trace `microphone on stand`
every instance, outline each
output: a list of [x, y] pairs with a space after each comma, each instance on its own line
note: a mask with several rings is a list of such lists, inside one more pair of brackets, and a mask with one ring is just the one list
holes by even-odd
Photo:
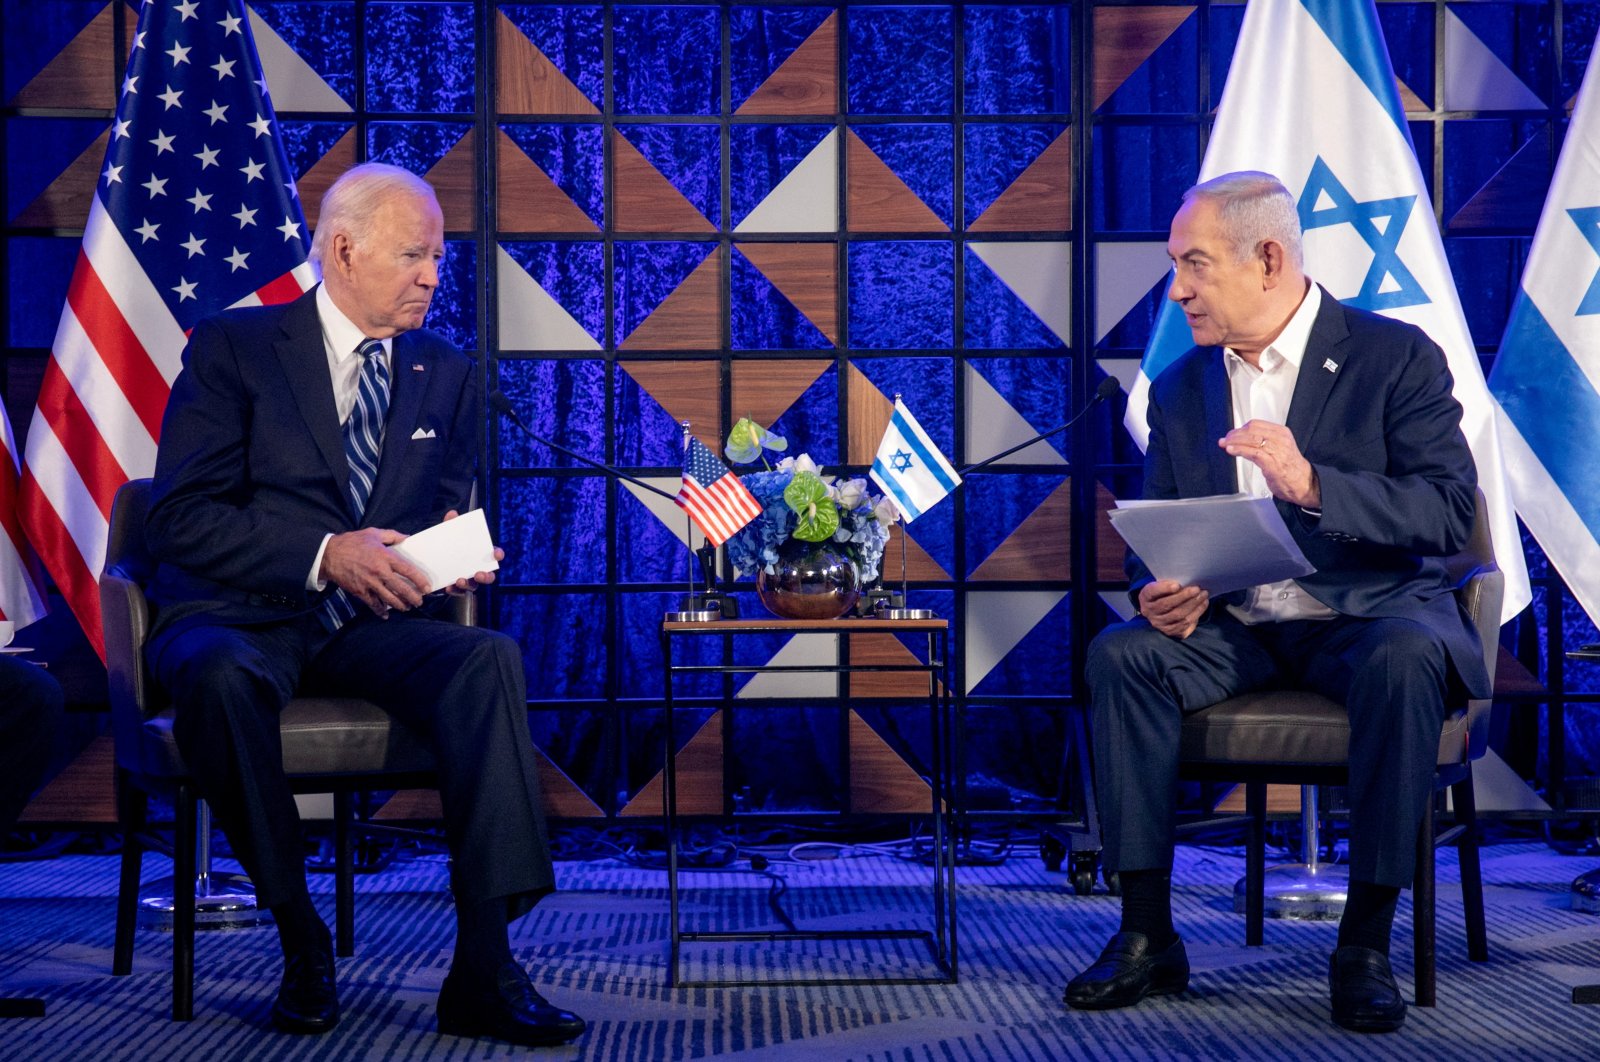
[[1101, 381], [1091, 399], [1069, 421], [994, 455], [959, 470], [959, 474], [964, 477], [969, 473], [985, 467], [1034, 444], [1065, 431], [1074, 425], [1094, 407], [1119, 393], [1122, 388], [1116, 379], [1108, 376]]
[[587, 457], [541, 436], [532, 431], [523, 420], [516, 408], [503, 392], [497, 389], [489, 393], [488, 400], [491, 407], [506, 416], [528, 438], [572, 459], [665, 498], [676, 502], [676, 496], [613, 467]]

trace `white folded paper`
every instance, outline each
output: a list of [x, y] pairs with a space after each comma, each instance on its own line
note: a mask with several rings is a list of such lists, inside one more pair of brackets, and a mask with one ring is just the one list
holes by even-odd
[[477, 572], [496, 571], [498, 566], [483, 510], [477, 508], [415, 534], [391, 548], [425, 572], [429, 585], [423, 589], [429, 591], [448, 588], [461, 578], [471, 579]]
[[1311, 574], [1316, 570], [1294, 541], [1272, 498], [1236, 494], [1177, 500], [1121, 501], [1109, 514], [1112, 525], [1157, 579], [1172, 579], [1184, 586], [1199, 586], [1213, 595]]

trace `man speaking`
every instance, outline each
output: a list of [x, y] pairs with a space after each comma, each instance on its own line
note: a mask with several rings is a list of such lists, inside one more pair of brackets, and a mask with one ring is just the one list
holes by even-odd
[[1151, 384], [1144, 497], [1166, 499], [1236, 492], [1272, 497], [1316, 573], [1213, 600], [1201, 589], [1154, 578], [1135, 555], [1127, 562], [1137, 618], [1105, 629], [1089, 647], [1087, 667], [1106, 868], [1121, 874], [1122, 925], [1096, 962], [1069, 983], [1064, 1000], [1073, 1008], [1112, 1008], [1186, 988], [1190, 966], [1171, 919], [1170, 888], [1181, 716], [1239, 694], [1273, 685], [1309, 689], [1342, 702], [1349, 713], [1350, 890], [1329, 972], [1333, 1021], [1359, 1031], [1393, 1031], [1406, 1012], [1387, 960], [1398, 891], [1413, 879], [1417, 831], [1428, 806], [1446, 700], [1490, 694], [1477, 637], [1459, 610], [1441, 559], [1461, 549], [1472, 531], [1476, 476], [1443, 352], [1414, 326], [1343, 306], [1305, 276], [1295, 199], [1275, 177], [1240, 171], [1191, 187], [1173, 221], [1167, 249], [1175, 267], [1168, 297], [1182, 307], [1197, 345]]
[[583, 1020], [544, 1001], [509, 950], [507, 925], [553, 887], [517, 644], [501, 634], [436, 619], [428, 590], [471, 591], [472, 579], [440, 589], [389, 547], [467, 506], [472, 486], [482, 408], [474, 362], [440, 336], [420, 329], [435, 290], [444, 246], [441, 210], [428, 183], [400, 168], [366, 163], [340, 176], [324, 197], [312, 251], [324, 283], [291, 304], [228, 311], [195, 327], [164, 417], [148, 524], [148, 542], [160, 565], [149, 595], [160, 611], [146, 652], [151, 671], [172, 696], [178, 747], [279, 930], [286, 966], [272, 1015], [281, 1030], [311, 1034], [332, 1029], [339, 1017], [330, 935], [307, 893], [299, 817], [282, 769], [278, 714], [296, 691], [369, 699], [432, 743], [438, 764], [457, 924], [456, 950], [437, 1005], [440, 1032], [538, 1045], [567, 1042], [585, 1031]]

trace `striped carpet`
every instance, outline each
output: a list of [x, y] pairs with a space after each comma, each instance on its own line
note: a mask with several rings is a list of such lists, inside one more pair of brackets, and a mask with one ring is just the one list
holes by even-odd
[[[1058, 1003], [1065, 980], [1094, 957], [1116, 924], [1118, 901], [1103, 894], [1079, 899], [1031, 853], [1015, 854], [998, 868], [963, 868], [959, 873], [960, 984], [949, 986], [669, 989], [665, 987], [668, 911], [663, 873], [606, 861], [560, 863], [562, 890], [514, 928], [513, 944], [547, 996], [589, 1018], [592, 1029], [577, 1045], [538, 1053], [559, 1059], [647, 1060], [685, 1058], [835, 1062], [1102, 1059], [1577, 1059], [1600, 1058], [1600, 1007], [1571, 1004], [1572, 985], [1600, 982], [1600, 916], [1568, 909], [1567, 884], [1593, 862], [1563, 857], [1538, 844], [1503, 844], [1484, 850], [1492, 961], [1473, 965], [1466, 960], [1454, 856], [1440, 855], [1439, 1006], [1412, 1010], [1400, 1034], [1357, 1038], [1330, 1025], [1324, 978], [1333, 925], [1268, 922], [1266, 947], [1245, 949], [1230, 891], [1244, 864], [1236, 850], [1180, 849], [1175, 912], [1195, 969], [1190, 992], [1118, 1012], [1072, 1013]], [[357, 880], [357, 956], [338, 962], [344, 1020], [334, 1032], [316, 1039], [279, 1036], [265, 1027], [280, 964], [271, 928], [201, 935], [196, 1021], [168, 1022], [170, 939], [141, 930], [133, 976], [110, 977], [115, 857], [74, 856], [36, 863], [0, 865], [0, 994], [44, 996], [46, 1019], [0, 1021], [0, 1057], [7, 1059], [461, 1059], [492, 1059], [526, 1054], [508, 1046], [437, 1036], [431, 1006], [447, 969], [452, 921], [443, 893], [445, 866], [421, 858]], [[775, 862], [769, 874], [700, 871], [686, 879], [685, 918], [698, 928], [775, 927], [771, 901], [805, 928], [918, 927], [931, 924], [926, 868], [871, 851], [827, 862]], [[895, 942], [870, 944], [693, 945], [685, 953], [689, 975], [769, 977], [799, 970], [819, 976], [929, 972], [924, 948]], [[1403, 900], [1393, 958], [1407, 996], [1411, 971], [1409, 905]], [[331, 917], [331, 895], [318, 895], [324, 913]], [[146, 874], [167, 871], [153, 856]]]

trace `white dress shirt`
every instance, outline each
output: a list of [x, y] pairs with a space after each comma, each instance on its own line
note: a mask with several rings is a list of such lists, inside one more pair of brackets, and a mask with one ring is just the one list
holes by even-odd
[[[318, 286], [315, 297], [332, 385], [338, 420], [342, 427], [354, 406], [364, 359], [359, 352], [359, 347], [369, 339], [334, 303], [324, 284]], [[320, 592], [327, 584], [318, 577], [327, 543], [334, 535], [327, 533], [313, 561], [306, 583], [307, 591]], [[381, 340], [384, 360], [392, 372], [392, 339]]]
[[[1258, 369], [1229, 348], [1224, 348], [1224, 360], [1230, 386], [1233, 428], [1237, 428], [1253, 418], [1285, 425], [1310, 333], [1321, 305], [1321, 289], [1310, 282], [1306, 296], [1276, 339], [1260, 355]], [[1303, 619], [1328, 619], [1338, 614], [1309, 594], [1293, 579], [1249, 588], [1244, 605], [1227, 605], [1228, 611], [1245, 624]], [[1268, 497], [1272, 494], [1259, 467], [1244, 457], [1236, 457], [1236, 473], [1240, 491], [1254, 497]]]

